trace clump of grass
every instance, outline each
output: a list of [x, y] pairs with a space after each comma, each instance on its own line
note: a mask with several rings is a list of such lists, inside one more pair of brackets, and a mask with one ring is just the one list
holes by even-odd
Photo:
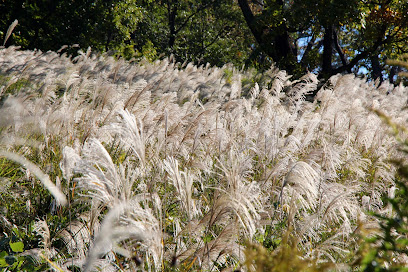
[[395, 181], [395, 186], [389, 189], [387, 194], [383, 195], [382, 200], [384, 204], [384, 208], [375, 210], [370, 212], [371, 216], [376, 219], [376, 223], [375, 228], [361, 228], [360, 233], [362, 242], [358, 252], [358, 257], [355, 263], [360, 266], [361, 271], [405, 271], [408, 259], [408, 239], [407, 235], [408, 231], [408, 205], [407, 201], [408, 193], [408, 166], [406, 162], [406, 154], [408, 154], [408, 142], [406, 138], [407, 131], [406, 127], [396, 123], [388, 116], [379, 110], [374, 110], [389, 127], [391, 132], [399, 143], [399, 149], [404, 154], [404, 158], [394, 158], [390, 161], [397, 167], [397, 173]]
[[[381, 199], [395, 184], [395, 168], [388, 158], [401, 155], [397, 148], [398, 141], [387, 132], [387, 127], [371, 109], [380, 109], [401, 124], [406, 123], [405, 88], [383, 85], [377, 88], [349, 75], [331, 77], [331, 84], [323, 87], [317, 92], [315, 101], [307, 101], [306, 96], [317, 88], [317, 79], [310, 74], [293, 83], [285, 72], [272, 69], [256, 77], [228, 68], [197, 67], [190, 64], [184, 66], [168, 61], [131, 63], [86, 51], [73, 59], [53, 52], [20, 51], [13, 47], [0, 50], [1, 74], [8, 78], [0, 83], [1, 91], [19, 78], [27, 80], [27, 84], [8, 93], [0, 107], [0, 144], [3, 155], [18, 154], [35, 163], [36, 167], [20, 159], [28, 168], [7, 159], [0, 160], [5, 186], [27, 192], [41, 192], [42, 202], [19, 201], [16, 193], [1, 191], [0, 197], [21, 206], [21, 210], [29, 210], [39, 216], [11, 218], [9, 212], [2, 216], [1, 225], [6, 234], [12, 235], [14, 229], [26, 232], [24, 252], [43, 264], [64, 271], [106, 269], [164, 271], [241, 269], [282, 271], [286, 269], [315, 271], [328, 268], [338, 269], [353, 266], [350, 255], [357, 250], [359, 241], [354, 234], [361, 221], [366, 226], [376, 223], [376, 218], [364, 214], [368, 210], [383, 210], [388, 206]], [[33, 174], [40, 176], [51, 190], [33, 184]], [[61, 193], [66, 197], [66, 206], [58, 206], [51, 193], [64, 203]], [[19, 254], [8, 249], [7, 256]]]

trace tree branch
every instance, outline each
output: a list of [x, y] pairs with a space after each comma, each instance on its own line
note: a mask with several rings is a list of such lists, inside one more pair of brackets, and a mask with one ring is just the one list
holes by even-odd
[[207, 49], [208, 48], [215, 43], [218, 39], [225, 31], [224, 29], [221, 29], [214, 38], [214, 39], [207, 44], [202, 48], [202, 52], [200, 52], [201, 57]]
[[[294, 51], [288, 30], [286, 22], [284, 21], [274, 27], [270, 26], [269, 22], [263, 22], [262, 20], [258, 20], [259, 16], [255, 17], [248, 3], [248, 0], [237, 0], [249, 28], [251, 30], [252, 34], [262, 50], [266, 54], [273, 59], [273, 60], [279, 68], [285, 70], [289, 73], [294, 72], [298, 66], [296, 55], [294, 55]], [[273, 6], [272, 4], [272, 0], [265, 0], [266, 4]], [[283, 6], [283, 0], [276, 0], [277, 4]], [[264, 12], [272, 12], [268, 10], [263, 10], [260, 16], [265, 15]], [[282, 7], [278, 7], [278, 13]]]
[[177, 10], [177, 2], [175, 5], [174, 3], [167, 0], [168, 21], [168, 23], [170, 34], [168, 44], [169, 48], [172, 48], [175, 42], [176, 31], [175, 28], [175, 21]]
[[[249, 6], [248, 2], [245, 0], [238, 0], [238, 3], [240, 7], [242, 12], [243, 12], [244, 17], [249, 26], [251, 26], [254, 22], [255, 18], [252, 12], [252, 11]], [[252, 29], [251, 30], [252, 32]]]
[[341, 73], [345, 71], [351, 71], [351, 70], [359, 61], [368, 57], [372, 52], [376, 52], [379, 47], [389, 42], [389, 37], [383, 38], [385, 34], [386, 30], [386, 26], [384, 25], [383, 24], [380, 34], [377, 39], [373, 46], [361, 52], [357, 55], [346, 65], [344, 65], [332, 71], [332, 75], [334, 74]]
[[[336, 50], [340, 57], [341, 61], [344, 67], [345, 66], [347, 65], [347, 61], [343, 51], [341, 48], [340, 44], [339, 44], [337, 32], [335, 29], [333, 32], [333, 39], [335, 47]], [[351, 69], [350, 71], [347, 72], [351, 72]]]
[[346, 65], [344, 65], [338, 68], [333, 70], [332, 74], [335, 74], [340, 73], [346, 71], [350, 71], [359, 61], [368, 57], [370, 53], [376, 51], [384, 42], [385, 41], [381, 39], [381, 40], [376, 42], [372, 47], [362, 52], [357, 55]]
[[190, 20], [191, 19], [195, 16], [200, 12], [216, 2], [218, 0], [213, 0], [208, 2], [204, 5], [199, 6], [196, 11], [189, 15], [179, 27], [175, 30], [175, 34], [176, 34], [182, 30], [187, 24]]
[[260, 27], [256, 24], [256, 20], [254, 15], [247, 1], [248, 0], [238, 0], [238, 3], [243, 14], [245, 20], [255, 39], [265, 53], [269, 56], [275, 61], [277, 61], [277, 56], [276, 54], [271, 47], [274, 46], [271, 44], [265, 44], [266, 42], [264, 39], [263, 34], [264, 34]]

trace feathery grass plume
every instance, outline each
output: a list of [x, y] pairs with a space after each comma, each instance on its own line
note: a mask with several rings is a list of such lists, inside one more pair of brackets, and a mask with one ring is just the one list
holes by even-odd
[[240, 228], [239, 229], [243, 231], [245, 237], [253, 237], [257, 230], [257, 226], [260, 219], [259, 211], [262, 211], [258, 197], [259, 192], [256, 184], [244, 185], [240, 183], [236, 189], [232, 192], [220, 190], [220, 194], [216, 197], [214, 203], [209, 212], [205, 215], [201, 221], [201, 224], [207, 225], [208, 229], [218, 224], [222, 225], [229, 224], [238, 224]]
[[8, 39], [12, 33], [14, 29], [17, 25], [18, 24], [18, 20], [14, 20], [12, 24], [9, 27], [4, 38], [3, 46], [5, 46], [6, 43]]
[[355, 196], [358, 192], [358, 188], [349, 188], [336, 183], [324, 183], [320, 186], [322, 191], [319, 201], [319, 206], [316, 212], [311, 214], [303, 213], [304, 219], [296, 221], [294, 225], [298, 229], [296, 236], [307, 242], [301, 244], [301, 247], [306, 251], [309, 256], [322, 260], [326, 258], [333, 261], [334, 252], [339, 256], [347, 257], [345, 256], [353, 250], [349, 248], [353, 246], [353, 238], [351, 234], [354, 230], [353, 224], [357, 221], [362, 212], [357, 199]]
[[[406, 207], [407, 191], [407, 169], [406, 160], [401, 159], [392, 161], [398, 168], [398, 178], [395, 187], [391, 187], [388, 192], [389, 195], [382, 197], [386, 205], [382, 210], [378, 210], [371, 214], [378, 219], [378, 224], [374, 230], [362, 229], [361, 234], [363, 240], [358, 251], [358, 257], [356, 261], [364, 270], [377, 271], [385, 270], [396, 271], [403, 271], [407, 266], [408, 262], [407, 253], [408, 255], [407, 244], [407, 211]], [[400, 144], [404, 150], [405, 155], [407, 143], [406, 140]]]
[[361, 209], [355, 196], [359, 192], [360, 188], [357, 186], [345, 186], [341, 184], [329, 182], [330, 183], [323, 183], [321, 186], [322, 194], [320, 198], [319, 208], [321, 212], [321, 220], [329, 222], [334, 224], [341, 223], [348, 227], [348, 231], [351, 231], [352, 227], [352, 222], [356, 221], [361, 213]]
[[60, 163], [60, 168], [62, 172], [63, 176], [67, 181], [71, 181], [71, 179], [74, 173], [74, 169], [75, 169], [77, 163], [80, 162], [81, 158], [73, 148], [66, 146], [65, 146], [62, 151], [63, 155], [63, 159]]
[[[142, 195], [137, 195], [130, 201], [118, 203], [112, 207], [101, 223], [101, 227], [90, 250], [84, 267], [84, 271], [90, 271], [96, 259], [106, 254], [111, 251], [116, 252], [127, 258], [132, 258], [137, 251], [145, 252], [145, 261], [150, 269], [160, 270], [162, 260], [162, 236], [159, 222], [155, 217], [150, 208], [141, 203], [147, 200], [146, 195]], [[153, 263], [150, 262], [152, 257]]]
[[[31, 142], [27, 139], [23, 139], [25, 133], [18, 133], [21, 128], [31, 123], [32, 117], [28, 115], [24, 106], [24, 101], [22, 97], [7, 97], [4, 102], [0, 107], [0, 130], [1, 128], [0, 137], [0, 144], [6, 146], [11, 146], [20, 144], [25, 145]], [[33, 146], [37, 145], [36, 141], [31, 141]], [[0, 101], [1, 99], [1, 93], [0, 95]], [[27, 130], [24, 131], [27, 133]]]
[[243, 250], [236, 241], [237, 234], [237, 230], [233, 224], [231, 224], [226, 226], [223, 230], [210, 241], [200, 241], [197, 248], [190, 248], [177, 256], [181, 260], [185, 268], [187, 263], [188, 265], [194, 268], [209, 271], [217, 269], [217, 265], [222, 266], [230, 265], [231, 267], [235, 267], [239, 265], [239, 263], [243, 261]]
[[[392, 161], [397, 168], [397, 175], [395, 179], [395, 183], [392, 187], [388, 188], [388, 193], [381, 200], [385, 202], [385, 206], [381, 205], [373, 214], [378, 220], [377, 228], [374, 232], [368, 233], [364, 228], [361, 232], [363, 238], [363, 242], [357, 252], [358, 256], [356, 263], [360, 265], [361, 269], [367, 271], [380, 271], [384, 270], [397, 271], [402, 271], [406, 269], [408, 263], [407, 236], [407, 219], [408, 215], [406, 202], [408, 189], [407, 186], [408, 168], [406, 164], [407, 146], [408, 144], [407, 137], [406, 118], [403, 124], [397, 122], [381, 110], [374, 108], [374, 112], [385, 122], [399, 145], [399, 151], [403, 151], [403, 157], [396, 157], [397, 154], [393, 154], [394, 157]], [[395, 62], [394, 65], [401, 65], [401, 63]], [[407, 67], [407, 63], [403, 63], [403, 67]]]
[[311, 73], [309, 73], [304, 76], [299, 79], [299, 80], [291, 82], [292, 86], [286, 94], [285, 98], [287, 99], [291, 106], [291, 110], [298, 111], [302, 111], [304, 107], [304, 101], [307, 95], [311, 94], [312, 92], [316, 90], [318, 82], [317, 76]]
[[[285, 72], [274, 68], [262, 74], [251, 71], [240, 71], [227, 65], [222, 68], [177, 64], [167, 59], [151, 63], [144, 61], [130, 63], [88, 51], [81, 52], [76, 60], [53, 52], [23, 51], [11, 46], [0, 50], [0, 126], [0, 145], [22, 150], [47, 165], [42, 167], [48, 174], [68, 181], [61, 183], [62, 191], [72, 189], [71, 213], [79, 215], [58, 233], [65, 245], [54, 248], [67, 256], [65, 262], [52, 261], [65, 269], [70, 267], [69, 261], [80, 268], [85, 262], [92, 235], [98, 232], [105, 210], [114, 211], [115, 207], [122, 205], [111, 224], [116, 232], [129, 225], [156, 225], [145, 218], [131, 221], [128, 211], [135, 196], [142, 195], [135, 213], [155, 216], [162, 241], [121, 239], [120, 235], [110, 238], [113, 251], [94, 251], [105, 255], [103, 259], [94, 259], [92, 268], [137, 271], [136, 263], [143, 262], [144, 268], [161, 269], [172, 264], [173, 255], [179, 264], [178, 270], [235, 268], [244, 263], [243, 240], [264, 243], [273, 257], [283, 250], [282, 238], [286, 228], [291, 227], [291, 235], [296, 238], [292, 243], [304, 258], [314, 258], [319, 262], [347, 262], [347, 255], [356, 245], [352, 235], [360, 215], [367, 227], [375, 224], [375, 218], [361, 215], [361, 210], [376, 210], [385, 214], [391, 212], [381, 199], [395, 184], [395, 167], [388, 161], [391, 155], [400, 156], [396, 139], [389, 135], [378, 117], [370, 108], [380, 109], [400, 125], [406, 125], [406, 87], [367, 83], [351, 75], [335, 75], [319, 90], [314, 101], [304, 100], [305, 95], [316, 88], [314, 75], [306, 75], [302, 80], [293, 82]], [[38, 137], [35, 151], [24, 139], [33, 138], [33, 130]], [[156, 244], [159, 253], [146, 253], [146, 245]], [[129, 260], [135, 250], [141, 249], [136, 262]], [[0, 173], [14, 183], [7, 170]], [[4, 219], [13, 226], [13, 220], [5, 215]], [[160, 261], [161, 266], [155, 265], [153, 256]], [[60, 163], [61, 172], [52, 170]], [[6, 198], [7, 190], [0, 191], [1, 196]], [[282, 187], [285, 178], [289, 183]]]
[[37, 220], [33, 225], [33, 233], [40, 237], [39, 241], [39, 245], [41, 249], [37, 248], [26, 251], [22, 254], [31, 256], [38, 263], [42, 258], [48, 263], [49, 267], [57, 271], [66, 271], [64, 268], [65, 257], [58, 249], [53, 246], [53, 242], [48, 224], [45, 220]]
[[[83, 175], [74, 179], [74, 182], [77, 182], [80, 190], [84, 190], [83, 194], [94, 200], [98, 200], [106, 206], [111, 207], [116, 203], [131, 199], [133, 194], [132, 187], [136, 179], [140, 174], [138, 169], [134, 169], [131, 173], [126, 173], [126, 166], [121, 164], [118, 168], [113, 162], [109, 154], [99, 140], [91, 138], [83, 146], [81, 159], [72, 165], [74, 173]], [[68, 156], [66, 151], [63, 156]], [[75, 155], [70, 157], [75, 159]], [[64, 170], [68, 172], [72, 170]], [[65, 158], [64, 159], [69, 160], [69, 158]]]
[[282, 187], [282, 203], [291, 203], [290, 199], [295, 199], [299, 209], [312, 209], [314, 210], [317, 204], [317, 198], [319, 194], [319, 190], [318, 186], [319, 180], [319, 175], [308, 163], [301, 161], [295, 163], [285, 177]]
[[65, 246], [64, 252], [70, 256], [69, 260], [66, 260], [65, 264], [70, 266], [70, 263], [75, 263], [76, 266], [81, 266], [84, 262], [91, 243], [95, 234], [100, 228], [100, 224], [98, 216], [101, 214], [100, 210], [94, 211], [99, 208], [96, 204], [91, 206], [91, 211], [80, 214], [75, 220], [71, 221], [67, 227], [58, 232], [57, 237], [62, 240]]
[[247, 181], [246, 177], [250, 175], [251, 167], [251, 161], [246, 152], [240, 152], [235, 148], [231, 148], [225, 159], [225, 163], [222, 159], [218, 160], [219, 168], [221, 171], [221, 179], [225, 179], [226, 184], [224, 186], [220, 186], [221, 191], [220, 202], [217, 201], [216, 204], [220, 204], [220, 208], [214, 205], [214, 210], [223, 209], [231, 205], [232, 211], [239, 217], [237, 217], [243, 228], [248, 236], [251, 237], [255, 234], [260, 217], [259, 213], [262, 212], [262, 205], [259, 200], [261, 192], [259, 185], [256, 181]]
[[194, 199], [192, 197], [192, 193], [194, 178], [192, 174], [188, 172], [182, 171], [179, 170], [179, 165], [177, 160], [171, 157], [170, 157], [163, 161], [164, 168], [169, 175], [170, 179], [173, 183], [174, 187], [176, 188], [177, 194], [177, 198], [179, 198], [185, 211], [187, 215], [188, 221], [195, 217], [200, 215], [201, 213], [196, 207]]
[[118, 113], [118, 122], [112, 124], [107, 128], [116, 134], [120, 135], [121, 141], [125, 143], [127, 147], [128, 147], [132, 150], [134, 154], [138, 159], [141, 165], [140, 168], [143, 169], [146, 165], [146, 157], [145, 150], [146, 140], [144, 134], [143, 124], [141, 120], [137, 120], [136, 117], [127, 110], [120, 110]]
[[67, 253], [71, 256], [68, 262], [75, 263], [78, 267], [78, 264], [84, 262], [86, 255], [88, 251], [88, 246], [91, 241], [91, 237], [87, 228], [86, 224], [79, 221], [74, 221], [69, 224], [69, 228], [65, 229], [58, 234], [64, 243]]
[[38, 220], [38, 221], [34, 223], [33, 230], [34, 233], [41, 237], [39, 245], [41, 246], [42, 250], [42, 254], [49, 259], [51, 259], [55, 257], [56, 253], [55, 249], [52, 247], [52, 243], [50, 235], [50, 231], [47, 222], [43, 220]]
[[62, 205], [66, 205], [67, 204], [67, 200], [65, 195], [56, 187], [54, 183], [52, 183], [48, 175], [43, 172], [38, 166], [28, 160], [24, 157], [15, 153], [10, 152], [5, 150], [0, 150], [0, 156], [4, 157], [20, 164], [24, 167], [29, 170], [36, 176], [55, 198], [58, 204]]
[[14, 109], [14, 112], [19, 113], [16, 115], [20, 115], [23, 112], [24, 108], [21, 98], [12, 97], [9, 95], [7, 95], [6, 91], [8, 90], [8, 86], [4, 86], [4, 82], [0, 89], [0, 100], [1, 104], [0, 111], [2, 117], [0, 120], [0, 126], [3, 127], [10, 125], [12, 125], [13, 117], [17, 117], [15, 116], [11, 116], [10, 111], [11, 113]]

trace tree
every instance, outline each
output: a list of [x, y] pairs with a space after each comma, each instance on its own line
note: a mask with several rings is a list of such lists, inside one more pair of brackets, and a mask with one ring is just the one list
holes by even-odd
[[[188, 0], [169, 0], [163, 1], [157, 0], [145, 6], [146, 10], [146, 15], [139, 25], [137, 29], [133, 34], [136, 50], [142, 52], [151, 46], [160, 54], [168, 55], [172, 54], [178, 62], [192, 61], [198, 64], [202, 64], [209, 63], [213, 65], [223, 66], [226, 63], [231, 62], [241, 67], [249, 57], [251, 50], [251, 45], [254, 41], [242, 17], [239, 7], [234, 4], [232, 0], [200, 0], [196, 1]], [[244, 26], [238, 28], [237, 25]]]
[[90, 46], [97, 50], [106, 51], [111, 49], [116, 50], [123, 50], [126, 44], [131, 44], [131, 39], [130, 35], [134, 30], [138, 22], [143, 18], [143, 9], [138, 5], [136, 0], [105, 1], [99, 0], [82, 0], [74, 1], [52, 0], [37, 0], [33, 1], [23, 0], [5, 0], [0, 2], [0, 11], [2, 15], [0, 19], [0, 29], [5, 31], [14, 20], [18, 19], [19, 23], [8, 43], [19, 45], [26, 49], [58, 50], [61, 46], [66, 45], [78, 44], [83, 48]]
[[406, 1], [392, 0], [382, 0], [362, 1], [352, 0], [348, 1], [336, 0], [271, 0], [259, 1], [237, 0], [247, 23], [260, 48], [275, 61], [278, 67], [298, 76], [302, 75], [306, 70], [318, 72], [322, 78], [327, 78], [336, 73], [358, 72], [358, 68], [362, 67], [363, 63], [370, 65], [371, 77], [375, 79], [382, 76], [385, 68], [385, 55], [397, 50], [399, 54], [406, 51], [408, 25], [407, 16], [408, 7]]
[[395, 59], [408, 51], [408, 2], [400, 0], [262, 0], [112, 0], [78, 0], [74, 1], [52, 0], [0, 0], [0, 28], [4, 37], [8, 26], [17, 18], [19, 22], [7, 44], [21, 45], [25, 49], [57, 50], [64, 45], [78, 44], [83, 48], [90, 46], [95, 50], [104, 52], [112, 50], [118, 55], [130, 58], [135, 56], [155, 59], [162, 55], [168, 56], [173, 55], [177, 62], [190, 62], [220, 66], [230, 62], [237, 66], [254, 66], [260, 70], [267, 68], [274, 62], [278, 68], [283, 69], [298, 78], [308, 71], [318, 73], [323, 80], [337, 73], [359, 73], [359, 71], [370, 71], [367, 75], [370, 79], [381, 81], [388, 77], [392, 82], [399, 68], [386, 65], [387, 58]]
[[249, 5], [247, 0], [238, 0], [238, 3], [241, 9], [245, 19], [255, 39], [263, 51], [275, 61], [279, 67], [286, 70], [290, 73], [295, 72], [296, 60], [295, 61], [296, 51], [290, 39], [288, 26], [283, 15], [284, 8], [283, 10], [284, 3], [280, 1], [273, 2], [269, 1], [267, 5], [262, 2], [259, 3], [260, 11], [257, 15], [253, 13]]
[[[362, 40], [359, 44], [350, 40], [350, 47], [356, 48], [364, 58], [358, 65], [358, 67], [364, 67], [371, 70], [370, 77], [382, 81], [384, 77], [394, 80], [392, 75], [397, 68], [386, 65], [386, 60], [396, 58], [408, 52], [408, 3], [404, 1], [381, 0], [376, 3], [374, 1], [365, 7], [362, 11], [362, 24], [358, 25], [351, 25], [347, 32], [350, 33], [356, 33], [356, 38]], [[353, 26], [356, 29], [352, 30]]]

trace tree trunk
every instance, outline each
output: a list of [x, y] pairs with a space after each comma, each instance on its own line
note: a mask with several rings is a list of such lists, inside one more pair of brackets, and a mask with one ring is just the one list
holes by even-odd
[[326, 78], [330, 77], [332, 74], [332, 64], [333, 44], [333, 40], [334, 42], [333, 35], [334, 33], [332, 24], [331, 26], [326, 27], [323, 41], [323, 45], [322, 66], [322, 72], [321, 72], [323, 77]]
[[176, 3], [172, 3], [174, 2], [169, 0], [167, 1], [168, 17], [168, 25], [170, 34], [169, 35], [168, 45], [169, 49], [172, 49], [175, 43], [176, 32], [175, 23], [176, 16], [177, 12], [177, 0]]
[[370, 59], [372, 67], [372, 71], [371, 73], [373, 80], [379, 79], [381, 84], [383, 82], [382, 69], [380, 64], [379, 59], [377, 54], [375, 54], [371, 56]]
[[391, 84], [395, 84], [396, 82], [397, 81], [393, 78], [397, 75], [398, 75], [398, 73], [400, 69], [400, 67], [394, 66], [392, 66], [389, 74], [389, 80]]

